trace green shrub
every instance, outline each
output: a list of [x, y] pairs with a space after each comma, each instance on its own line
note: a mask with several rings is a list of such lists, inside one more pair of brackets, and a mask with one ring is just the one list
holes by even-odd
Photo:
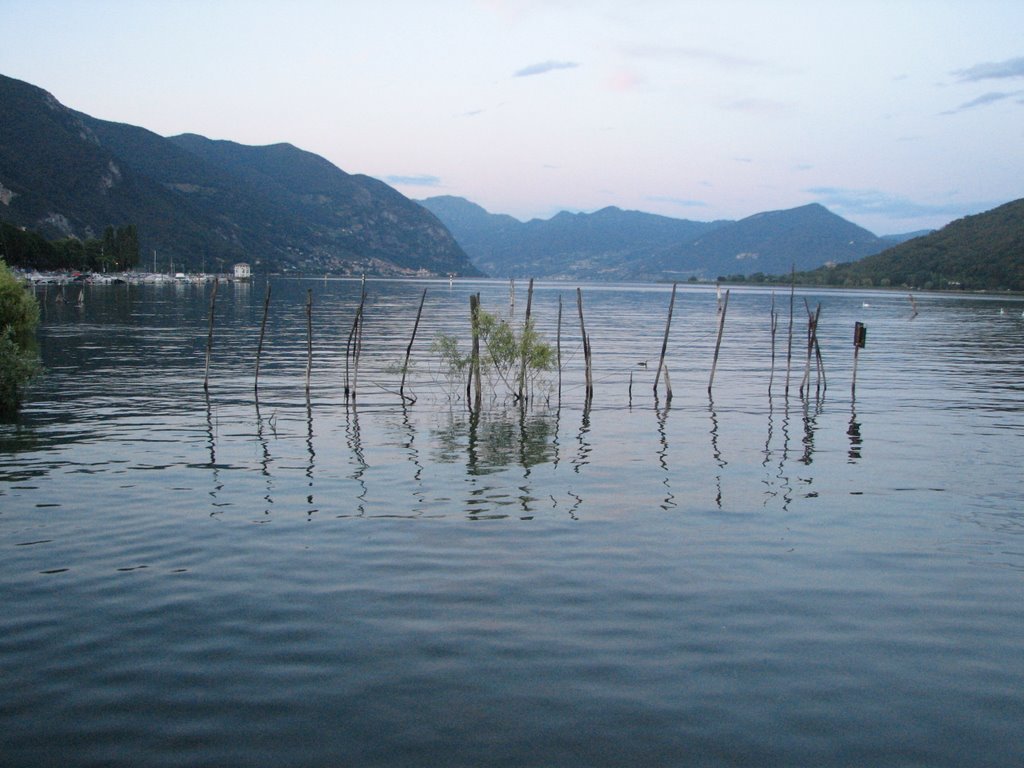
[[35, 331], [38, 324], [39, 310], [37, 301], [25, 288], [1, 259], [0, 262], [0, 418], [8, 419], [14, 416], [20, 407], [23, 388], [40, 370], [35, 344]]

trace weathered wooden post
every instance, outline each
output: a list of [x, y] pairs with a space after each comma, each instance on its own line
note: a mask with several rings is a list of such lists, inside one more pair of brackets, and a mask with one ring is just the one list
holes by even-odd
[[724, 296], [724, 300], [720, 308], [718, 315], [718, 330], [712, 367], [707, 390], [709, 395], [711, 395], [712, 388], [716, 370], [724, 328], [725, 320], [729, 299], [730, 291], [727, 289]]
[[516, 402], [523, 402], [524, 398], [524, 394], [529, 350], [527, 344], [531, 318], [532, 302], [534, 279], [530, 278], [528, 286], [527, 306], [525, 312], [522, 336], [521, 365], [518, 380], [518, 392], [516, 398]]
[[[678, 282], [673, 282], [671, 295], [662, 347], [653, 388], [657, 393], [658, 383], [665, 365], [664, 363], [667, 350], [677, 288]], [[666, 385], [668, 388], [668, 398], [671, 398], [671, 391], [666, 371]]]
[[815, 316], [811, 311], [806, 298], [804, 298], [805, 309], [808, 315], [807, 340], [807, 346], [804, 372], [799, 389], [799, 395], [803, 398], [806, 386], [809, 395], [809, 383], [810, 365], [813, 354], [815, 327]]
[[406, 350], [405, 358], [402, 369], [402, 376], [400, 386], [400, 397], [405, 401], [415, 402], [415, 398], [407, 398], [404, 394], [404, 386], [409, 365], [411, 353], [421, 318], [422, 311], [428, 289], [424, 288], [419, 305], [411, 338]]
[[265, 331], [271, 295], [271, 285], [268, 278], [265, 295], [264, 305], [257, 350], [254, 383], [254, 394], [258, 400], [258, 383], [262, 351], [265, 335]]
[[789, 322], [787, 352], [787, 362], [785, 386], [785, 393], [788, 395], [790, 384], [792, 353], [794, 310], [795, 276], [795, 265], [791, 267], [791, 279], [789, 309]]
[[561, 399], [562, 381], [561, 341], [562, 311], [563, 313], [562, 297], [559, 292], [558, 303], [558, 310], [556, 336], [556, 350], [558, 374], [558, 396], [559, 404]]
[[312, 289], [308, 289], [307, 294], [306, 310], [307, 328], [307, 360], [305, 384], [305, 390], [308, 397], [310, 390], [312, 363]]
[[354, 382], [350, 388], [350, 361], [355, 360], [355, 348], [354, 346], [357, 332], [360, 326], [366, 296], [365, 281], [361, 290], [360, 301], [356, 311], [352, 326], [347, 340], [346, 347], [345, 388], [345, 399], [348, 400], [350, 396], [355, 397], [354, 386]]
[[581, 289], [577, 286], [577, 302], [581, 331], [585, 363], [585, 383], [586, 389], [585, 399], [588, 404], [592, 398], [593, 392], [592, 373], [590, 341], [585, 329], [582, 294]]
[[[467, 404], [473, 396], [473, 404], [470, 409], [479, 410], [482, 402], [482, 383], [480, 358], [479, 318], [480, 304], [480, 293], [470, 295], [470, 306], [472, 341], [469, 377], [467, 383]], [[473, 390], [475, 384], [475, 396]]]
[[771, 395], [774, 377], [776, 358], [776, 336], [778, 320], [778, 314], [776, 309], [775, 296], [775, 292], [772, 291], [771, 299], [770, 320], [771, 350], [771, 362], [770, 375], [768, 389], [768, 394]]
[[910, 318], [912, 321], [918, 314], [918, 310], [916, 302], [912, 294], [908, 294], [908, 297], [911, 304], [912, 310], [912, 314]]
[[854, 335], [854, 356], [851, 391], [851, 396], [855, 398], [857, 367], [858, 362], [859, 350], [866, 346], [866, 326], [858, 320], [855, 324]]
[[219, 281], [215, 277], [211, 294], [209, 310], [209, 315], [208, 336], [206, 349], [204, 383], [204, 391], [208, 391], [209, 370], [212, 350], [215, 310], [215, 304]]

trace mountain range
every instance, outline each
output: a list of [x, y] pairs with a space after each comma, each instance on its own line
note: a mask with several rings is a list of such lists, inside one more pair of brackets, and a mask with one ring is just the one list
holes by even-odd
[[0, 220], [37, 230], [48, 237], [97, 238], [106, 226], [136, 225], [144, 264], [156, 252], [164, 269], [170, 262], [182, 269], [219, 268], [244, 259], [270, 270], [391, 275], [428, 274], [480, 275], [445, 226], [429, 212], [384, 183], [370, 177], [345, 173], [323, 158], [288, 144], [257, 147], [187, 135], [165, 138], [143, 128], [100, 120], [62, 106], [51, 94], [27, 83], [0, 75]]
[[713, 280], [720, 276], [789, 273], [791, 269], [808, 270], [827, 264], [849, 262], [880, 251], [922, 233], [881, 238], [816, 204], [758, 214], [736, 221], [692, 221], [609, 207], [590, 214], [562, 212], [550, 219], [521, 222], [510, 216], [490, 213], [478, 205], [459, 197], [439, 196], [419, 201], [446, 225], [479, 268], [493, 277], [531, 277], [585, 279], [656, 280], [695, 278]]
[[223, 270], [235, 261], [251, 261], [259, 271], [385, 275], [441, 275], [626, 280], [677, 280], [785, 276], [795, 267], [801, 280], [828, 284], [1024, 290], [1024, 200], [953, 222], [937, 232], [879, 237], [816, 204], [758, 214], [736, 221], [692, 221], [609, 207], [589, 214], [562, 212], [547, 220], [524, 221], [494, 213], [460, 197], [442, 196], [414, 202], [379, 180], [342, 171], [325, 159], [287, 144], [256, 147], [189, 134], [166, 138], [140, 127], [100, 120], [68, 108], [37, 86], [0, 75], [0, 222], [36, 231], [49, 238], [98, 239], [107, 227], [135, 226], [145, 266], [157, 253], [159, 268]]

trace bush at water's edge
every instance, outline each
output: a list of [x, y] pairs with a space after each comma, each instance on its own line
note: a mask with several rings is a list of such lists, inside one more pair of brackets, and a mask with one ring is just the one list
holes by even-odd
[[10, 419], [16, 415], [20, 407], [24, 386], [39, 372], [39, 363], [35, 343], [35, 334], [39, 317], [39, 306], [35, 298], [9, 269], [4, 261], [0, 258], [0, 419]]

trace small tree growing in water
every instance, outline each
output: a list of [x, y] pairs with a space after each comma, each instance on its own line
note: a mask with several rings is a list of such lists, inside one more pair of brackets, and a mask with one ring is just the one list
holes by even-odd
[[30, 294], [4, 262], [0, 259], [0, 418], [9, 419], [16, 415], [21, 403], [21, 397], [24, 386], [39, 370], [38, 356], [35, 347], [35, 331], [38, 324], [39, 308], [36, 299]]
[[[503, 384], [505, 396], [514, 396], [517, 392], [517, 374], [525, 359], [527, 380], [532, 388], [540, 384], [542, 373], [553, 369], [555, 356], [552, 348], [535, 329], [532, 319], [526, 322], [518, 334], [509, 322], [481, 309], [476, 312], [476, 331], [481, 343], [480, 365], [482, 376], [486, 376], [496, 394]], [[471, 362], [471, 352], [463, 353], [459, 346], [458, 339], [451, 335], [439, 333], [432, 344], [431, 350], [439, 355], [450, 387], [457, 387], [469, 373]]]

